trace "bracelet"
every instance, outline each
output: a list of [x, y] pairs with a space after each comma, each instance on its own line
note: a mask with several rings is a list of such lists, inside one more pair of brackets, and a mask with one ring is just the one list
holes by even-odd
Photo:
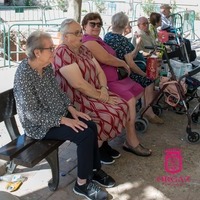
[[109, 89], [108, 86], [101, 86], [101, 88], [104, 88], [108, 90]]

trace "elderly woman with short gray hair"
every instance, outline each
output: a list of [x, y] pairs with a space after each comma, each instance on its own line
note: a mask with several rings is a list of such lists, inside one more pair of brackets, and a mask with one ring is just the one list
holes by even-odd
[[[152, 101], [154, 92], [154, 85], [152, 81], [146, 77], [146, 62], [144, 66], [144, 64], [145, 60], [142, 54], [138, 52], [138, 48], [140, 43], [140, 38], [139, 38], [135, 48], [133, 45], [123, 34], [124, 31], [129, 22], [128, 16], [122, 12], [119, 12], [112, 16], [111, 22], [112, 26], [112, 32], [108, 32], [104, 37], [104, 41], [116, 51], [116, 56], [120, 59], [125, 60], [128, 65], [129, 65], [132, 72], [131, 71], [130, 77], [135, 81], [142, 85], [145, 89], [144, 98], [144, 103], [143, 108], [149, 104]], [[163, 120], [155, 114], [154, 113], [151, 107], [145, 112], [145, 117], [151, 122], [149, 123], [158, 124], [162, 124]], [[139, 61], [137, 66], [135, 60]], [[142, 63], [139, 62], [142, 61]]]
[[[130, 121], [132, 122], [133, 113], [130, 112], [128, 104], [126, 100], [112, 91], [103, 70], [89, 49], [82, 44], [83, 38], [81, 25], [79, 23], [74, 21], [64, 20], [61, 25], [61, 33], [64, 37], [63, 41], [56, 49], [54, 62], [55, 74], [61, 88], [70, 95], [70, 98], [80, 110], [88, 114], [96, 122], [98, 129], [98, 138], [101, 162], [105, 164], [112, 164], [120, 155], [120, 153], [111, 147], [108, 142], [113, 139], [119, 134], [120, 134], [124, 127], [127, 129], [126, 136], [128, 142], [135, 145], [132, 151], [139, 156], [151, 156], [151, 151], [140, 144], [136, 135], [133, 131], [133, 125], [130, 126]], [[134, 108], [135, 100], [134, 96], [132, 94], [133, 90], [139, 95], [143, 89], [142, 87], [134, 88], [131, 79], [128, 92], [124, 87], [124, 93], [126, 92], [127, 97], [133, 99], [132, 103], [132, 108]], [[98, 31], [101, 26], [101, 22], [95, 23], [91, 21], [88, 25], [92, 27], [97, 27]], [[117, 78], [117, 74], [113, 78], [113, 79]], [[67, 22], [68, 26], [65, 26]]]

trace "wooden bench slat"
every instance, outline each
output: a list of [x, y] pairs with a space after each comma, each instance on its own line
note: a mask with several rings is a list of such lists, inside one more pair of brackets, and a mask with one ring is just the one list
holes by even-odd
[[16, 139], [12, 141], [6, 145], [0, 148], [0, 159], [2, 159], [8, 161], [12, 160], [14, 157], [25, 149], [29, 147], [32, 144], [36, 142], [36, 140], [34, 140], [30, 138], [29, 139], [26, 135], [22, 135], [20, 136]]
[[52, 140], [40, 140], [38, 141], [27, 148], [13, 159], [15, 164], [20, 165], [31, 168], [37, 164], [39, 162], [45, 158], [53, 151], [57, 149], [64, 141]]

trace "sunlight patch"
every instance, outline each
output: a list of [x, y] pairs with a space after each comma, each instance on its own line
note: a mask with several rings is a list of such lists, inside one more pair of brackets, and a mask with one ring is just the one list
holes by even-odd
[[143, 194], [142, 193], [142, 198], [144, 198], [146, 200], [155, 200], [153, 199], [160, 200], [171, 200], [165, 196], [162, 192], [151, 186], [149, 186], [145, 188]]

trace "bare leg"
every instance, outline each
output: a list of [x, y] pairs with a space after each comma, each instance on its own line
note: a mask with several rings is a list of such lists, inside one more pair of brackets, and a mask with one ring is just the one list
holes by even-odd
[[102, 140], [98, 140], [98, 147], [101, 147], [103, 143], [103, 141]]
[[138, 146], [139, 142], [139, 141], [136, 134], [135, 127], [136, 110], [136, 100], [134, 97], [128, 101], [129, 109], [129, 119], [126, 124], [126, 139], [129, 144], [134, 147]]
[[129, 109], [129, 119], [126, 124], [126, 141], [123, 147], [123, 149], [127, 151], [135, 154], [139, 156], [150, 156], [152, 151], [142, 146], [139, 141], [137, 137], [135, 127], [136, 109], [136, 100], [134, 97], [128, 101]]
[[[104, 141], [98, 139], [98, 147], [100, 148], [102, 145]], [[100, 129], [101, 129], [99, 125], [97, 123], [97, 127], [98, 135], [100, 133]]]
[[86, 179], [80, 179], [78, 176], [77, 181], [79, 185], [83, 185], [86, 184]]
[[[145, 112], [145, 117], [147, 117], [147, 119], [148, 119], [150, 123], [157, 124], [163, 124], [164, 122], [163, 120], [154, 113], [152, 107], [149, 107]], [[148, 106], [152, 101], [154, 97], [154, 84], [152, 84], [148, 86], [145, 89], [144, 102], [143, 106], [145, 109], [147, 105]]]
[[[150, 85], [145, 88], [144, 101], [144, 108], [150, 104], [154, 97], [154, 84], [152, 84]], [[146, 110], [146, 115], [151, 116], [149, 117], [154, 117], [155, 115], [153, 111], [152, 107], [149, 107], [147, 111]]]

